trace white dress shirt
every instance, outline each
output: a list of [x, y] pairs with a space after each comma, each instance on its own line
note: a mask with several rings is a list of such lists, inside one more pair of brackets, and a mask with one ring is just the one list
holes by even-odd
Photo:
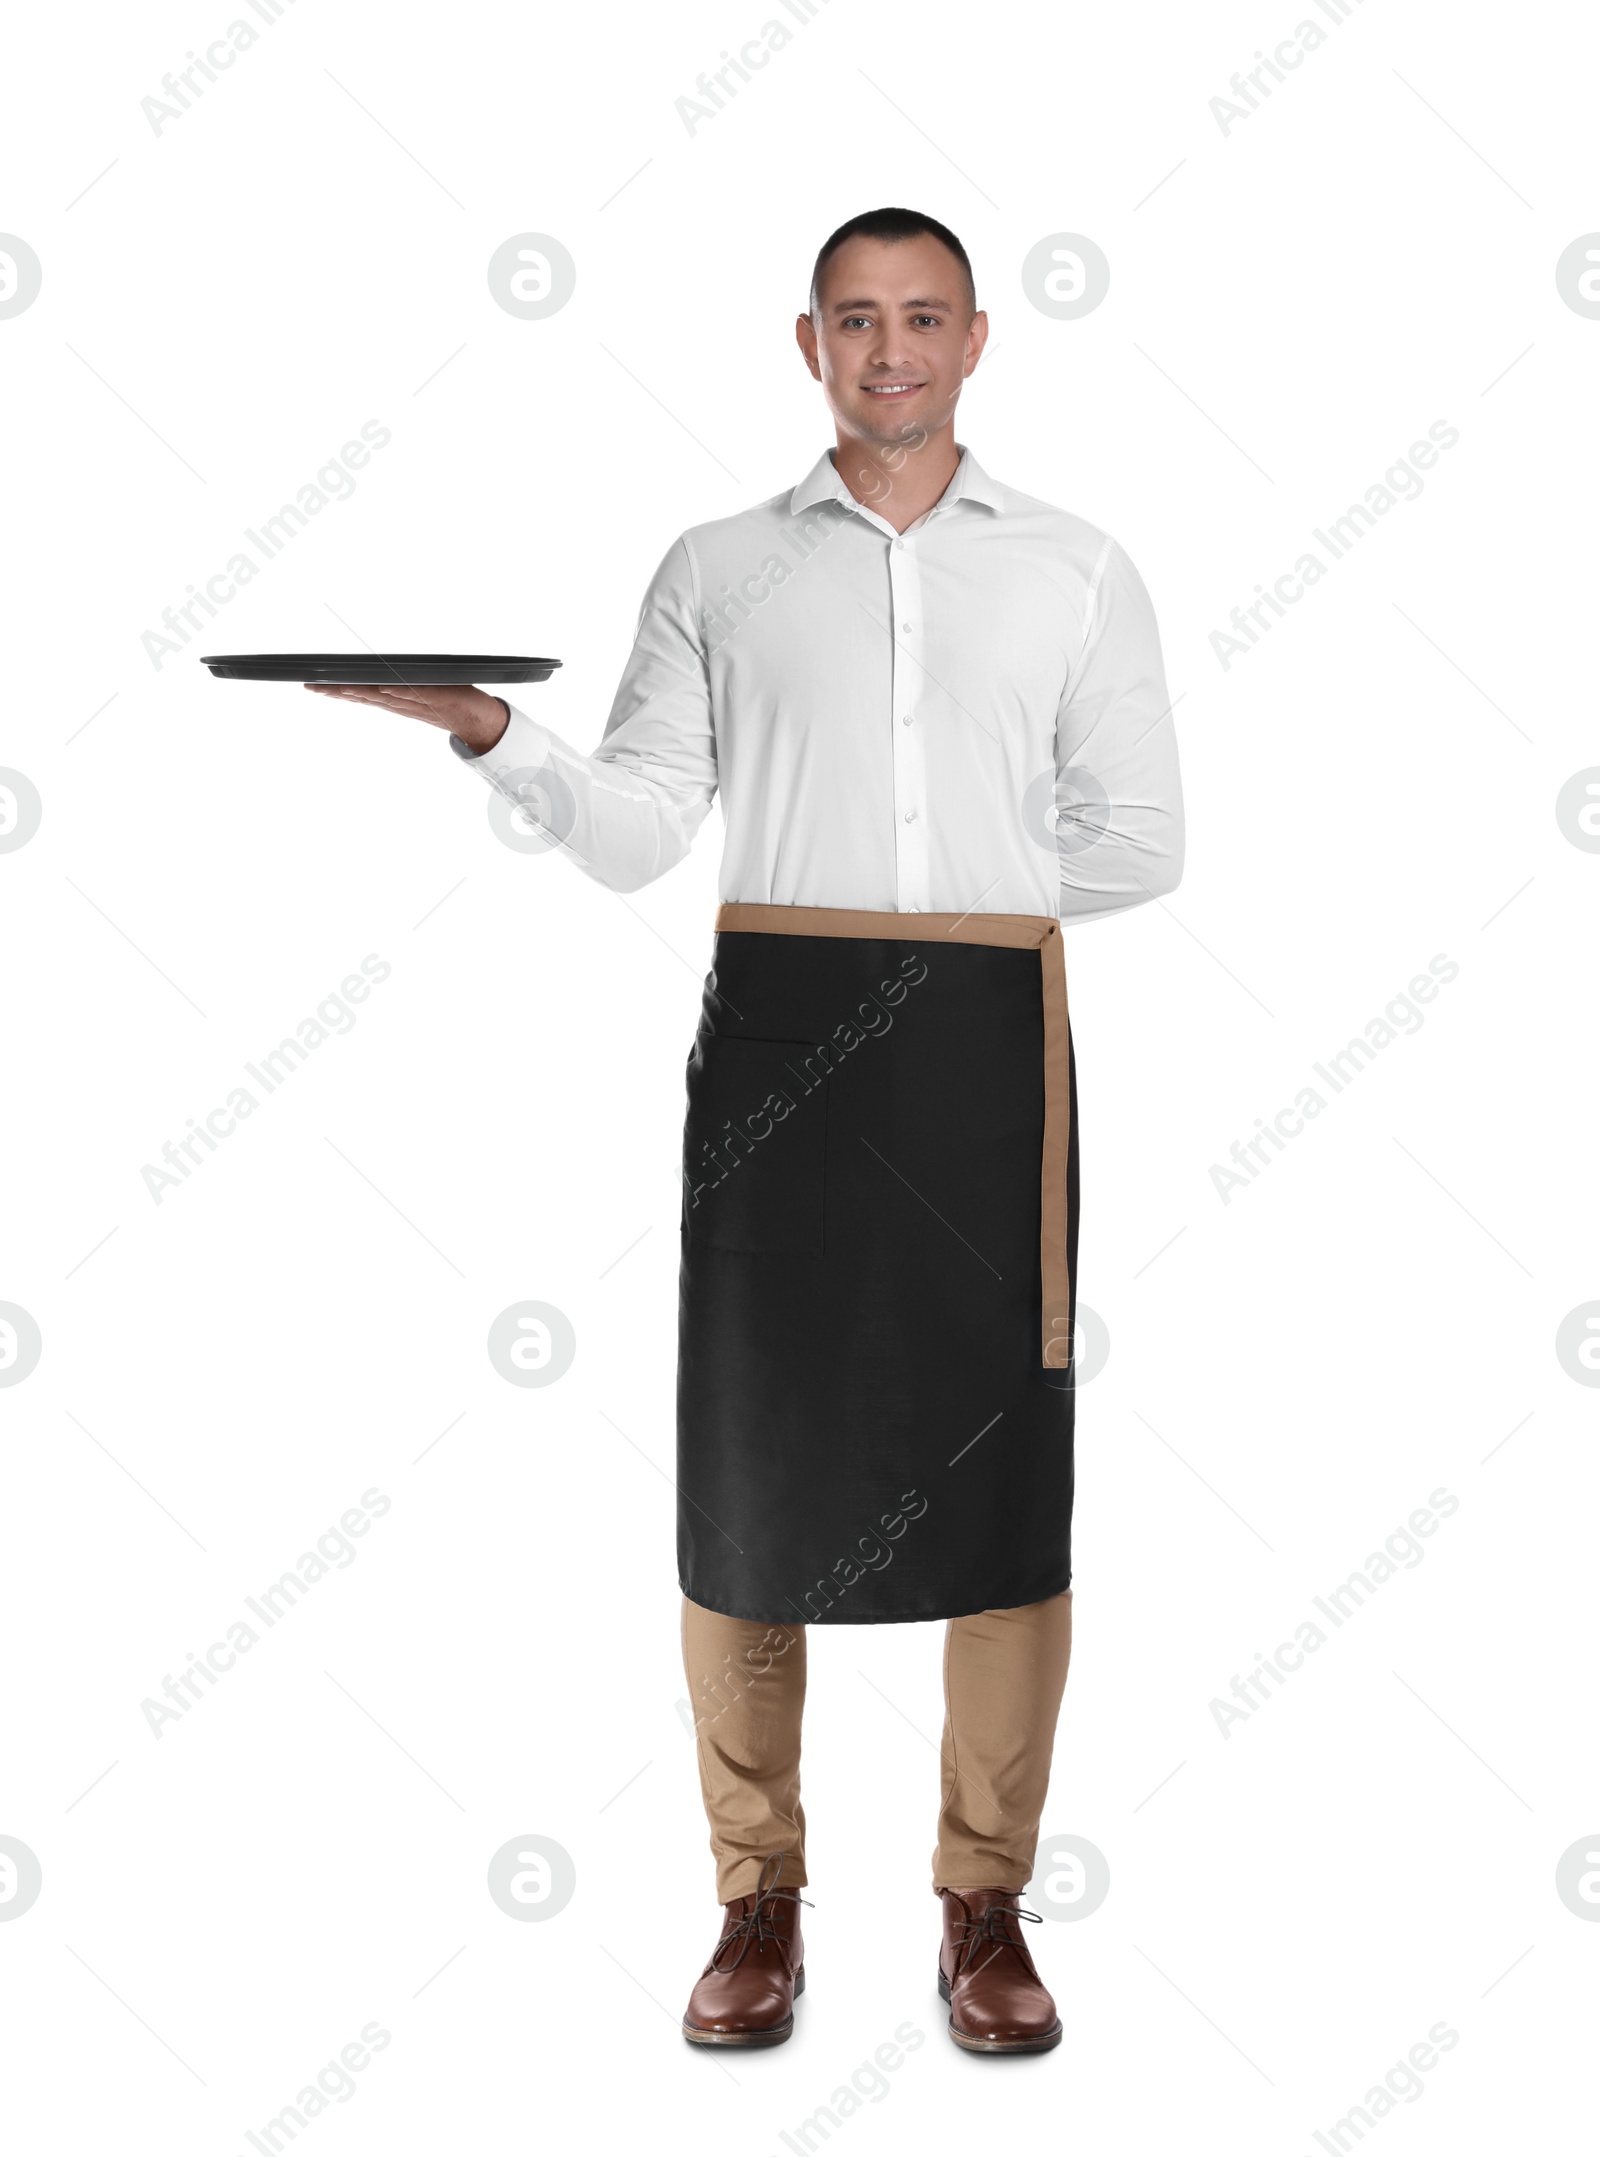
[[617, 891], [635, 891], [682, 860], [719, 790], [726, 827], [718, 893], [722, 900], [894, 911], [1017, 912], [1071, 920], [1116, 911], [1175, 888], [1182, 870], [1183, 824], [1177, 749], [1153, 611], [1145, 587], [1121, 545], [1082, 520], [991, 480], [966, 448], [940, 502], [903, 534], [848, 492], [827, 452], [793, 491], [681, 535], [653, 577], [600, 747], [586, 755], [515, 706], [501, 740], [477, 758], [453, 735], [452, 746], [504, 795], [544, 823], [585, 872]]

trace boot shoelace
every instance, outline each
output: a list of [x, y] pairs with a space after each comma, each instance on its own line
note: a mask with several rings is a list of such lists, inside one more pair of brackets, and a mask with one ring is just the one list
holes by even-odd
[[[980, 1918], [967, 1917], [959, 1922], [955, 1943], [953, 1979], [965, 1974], [977, 1974], [987, 1967], [1007, 1948], [1015, 1950], [1029, 1976], [1036, 1977], [1037, 1973], [1023, 1936], [1009, 1929], [1011, 1920], [1039, 1923], [1043, 1921], [1041, 1914], [998, 1902], [989, 1905]], [[973, 1963], [977, 1950], [985, 1945], [993, 1949], [981, 1962]]]
[[[789, 1958], [789, 1941], [774, 1922], [771, 1906], [780, 1899], [813, 1906], [795, 1891], [778, 1890], [776, 1883], [782, 1872], [784, 1860], [783, 1853], [775, 1853], [764, 1860], [752, 1909], [729, 1923], [711, 1956], [710, 1967], [723, 1974], [738, 1967], [753, 1944], [758, 1949], [769, 1943], [777, 1946], [787, 1968]], [[739, 1950], [725, 1965], [722, 1956], [737, 1941]], [[776, 1866], [769, 1881], [768, 1866]]]

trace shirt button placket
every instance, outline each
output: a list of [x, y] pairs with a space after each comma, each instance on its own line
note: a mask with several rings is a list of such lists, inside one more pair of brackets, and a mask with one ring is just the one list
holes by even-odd
[[929, 906], [928, 837], [924, 729], [918, 719], [925, 700], [924, 642], [920, 582], [915, 544], [903, 540], [889, 549], [893, 642], [890, 725], [894, 770], [897, 910], [926, 911]]

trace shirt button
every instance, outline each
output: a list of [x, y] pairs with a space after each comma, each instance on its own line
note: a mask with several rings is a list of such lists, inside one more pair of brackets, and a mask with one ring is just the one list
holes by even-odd
[[901, 627], [903, 632], [909, 632], [912, 627], [911, 621], [902, 621]]
[[902, 548], [904, 543], [902, 538], [897, 537], [893, 543], [896, 549]]
[[903, 726], [908, 727], [913, 723], [912, 715], [906, 714], [902, 716], [901, 723]]
[[904, 813], [904, 821], [908, 824], [915, 821], [917, 813], [915, 809], [910, 809]]

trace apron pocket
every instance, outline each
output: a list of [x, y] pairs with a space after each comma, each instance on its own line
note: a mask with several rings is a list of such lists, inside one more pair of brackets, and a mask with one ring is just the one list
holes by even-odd
[[815, 1044], [699, 1034], [688, 1059], [681, 1227], [690, 1243], [732, 1252], [821, 1254], [824, 1247], [824, 1170], [828, 1087], [822, 1084]]

